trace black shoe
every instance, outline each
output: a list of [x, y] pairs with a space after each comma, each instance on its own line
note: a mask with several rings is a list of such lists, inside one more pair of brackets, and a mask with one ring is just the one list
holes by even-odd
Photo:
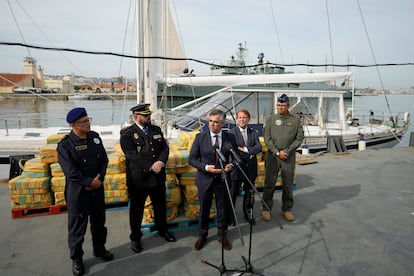
[[135, 253], [139, 253], [143, 250], [142, 249], [140, 241], [132, 241], [131, 247], [133, 252], [134, 251]]
[[82, 259], [75, 259], [73, 260], [72, 271], [73, 275], [83, 275], [84, 273], [84, 267]]
[[94, 250], [94, 256], [97, 257], [101, 258], [104, 261], [109, 261], [113, 260], [114, 257], [113, 254], [108, 251], [104, 248], [99, 250]]
[[160, 236], [164, 237], [167, 242], [176, 242], [176, 239], [173, 234], [167, 231], [168, 232], [163, 233], [165, 234], [160, 234]]
[[204, 245], [207, 240], [207, 238], [205, 237], [200, 237], [196, 242], [194, 247], [196, 251], [198, 251], [202, 249]]

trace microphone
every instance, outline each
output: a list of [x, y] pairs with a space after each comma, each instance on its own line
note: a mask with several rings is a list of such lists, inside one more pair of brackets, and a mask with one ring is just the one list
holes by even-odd
[[221, 160], [224, 162], [226, 162], [226, 158], [225, 157], [218, 147], [214, 147], [216, 152]]
[[242, 161], [240, 157], [237, 153], [233, 148], [230, 148], [229, 150], [235, 159], [237, 163], [242, 163]]

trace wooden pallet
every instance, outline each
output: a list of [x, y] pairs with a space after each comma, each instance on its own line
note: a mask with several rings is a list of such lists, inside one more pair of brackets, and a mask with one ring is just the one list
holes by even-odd
[[[11, 210], [12, 216], [12, 218], [23, 218], [40, 216], [53, 215], [58, 214], [67, 213], [67, 209], [66, 205], [52, 205], [48, 206], [37, 207], [25, 208], [14, 208]], [[129, 208], [129, 201], [125, 202], [113, 203], [111, 203], [106, 204], [105, 207], [106, 210], [116, 210], [125, 209]]]
[[64, 205], [50, 205], [52, 206], [47, 206], [28, 208], [15, 208], [11, 210], [12, 216], [12, 218], [23, 218], [41, 216], [59, 214], [66, 213], [68, 208]]

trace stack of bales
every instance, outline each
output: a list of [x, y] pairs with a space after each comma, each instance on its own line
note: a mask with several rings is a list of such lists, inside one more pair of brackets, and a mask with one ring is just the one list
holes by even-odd
[[[170, 150], [169, 160], [170, 159], [175, 161], [166, 165], [166, 204], [167, 220], [173, 220], [178, 216], [179, 210], [178, 210], [181, 203], [181, 192], [178, 180], [175, 172], [179, 172], [188, 165], [182, 165], [188, 162], [188, 150], [187, 152], [181, 149], [177, 151]], [[122, 180], [116, 184], [115, 181], [111, 181], [112, 185], [116, 185], [120, 188], [119, 183], [127, 189], [126, 184], [126, 173], [125, 156], [120, 145], [118, 143], [115, 147], [115, 153], [110, 155], [112, 159], [114, 155], [118, 158], [119, 162], [118, 166], [122, 167], [122, 172], [119, 176], [118, 181]], [[154, 218], [154, 213], [151, 200], [148, 196], [145, 203], [144, 214], [142, 223], [152, 223]], [[113, 166], [108, 165], [107, 175], [105, 180], [105, 184], [112, 176], [110, 173]], [[108, 189], [106, 184], [105, 189]]]
[[65, 206], [66, 202], [64, 196], [64, 192], [66, 183], [65, 181], [65, 177], [61, 168], [58, 162], [57, 149], [57, 145], [60, 140], [65, 137], [66, 134], [58, 134], [56, 135], [52, 135], [47, 138], [47, 145], [40, 149], [40, 155], [42, 162], [49, 163], [52, 177], [51, 178], [51, 191], [53, 192], [54, 200], [54, 204], [57, 205]]
[[[182, 190], [183, 198], [183, 202], [184, 216], [191, 219], [195, 219], [199, 216], [200, 204], [198, 196], [198, 189], [195, 183], [195, 179], [197, 171], [198, 170], [192, 167], [188, 164], [188, 157], [184, 166], [180, 172], [176, 172]], [[194, 140], [198, 132], [183, 132], [178, 135], [177, 146], [188, 151], [188, 155]], [[217, 213], [216, 207], [214, 201], [210, 211], [210, 218], [216, 217]], [[171, 147], [173, 150], [174, 152], [174, 147]]]
[[51, 182], [51, 189], [54, 195], [55, 203], [55, 205], [60, 205], [65, 206], [66, 202], [64, 197], [64, 193], [66, 182], [64, 174], [59, 163], [53, 163], [50, 165], [51, 175], [52, 175]]
[[128, 193], [126, 183], [126, 170], [125, 157], [119, 144], [117, 144], [114, 149], [115, 151], [108, 155], [109, 162], [107, 167], [106, 174], [104, 182], [105, 198], [105, 203], [110, 204], [128, 202]]
[[[173, 220], [178, 217], [179, 213], [179, 208], [181, 204], [181, 192], [178, 180], [175, 174], [166, 174], [166, 212], [167, 220], [169, 221]], [[154, 222], [154, 211], [150, 197], [148, 196], [145, 203], [144, 209], [144, 213], [142, 223], [146, 224]]]
[[40, 158], [34, 158], [25, 162], [24, 166], [20, 164], [23, 170], [22, 175], [15, 177], [9, 181], [9, 186], [11, 197], [11, 204], [13, 209], [24, 208], [29, 208], [53, 205], [53, 197], [50, 188], [50, 176], [49, 165], [41, 162]]

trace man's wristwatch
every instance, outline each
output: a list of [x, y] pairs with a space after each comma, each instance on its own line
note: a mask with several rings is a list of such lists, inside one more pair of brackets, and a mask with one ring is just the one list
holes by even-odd
[[280, 155], [280, 151], [278, 150], [276, 153], [277, 157], [278, 156]]

